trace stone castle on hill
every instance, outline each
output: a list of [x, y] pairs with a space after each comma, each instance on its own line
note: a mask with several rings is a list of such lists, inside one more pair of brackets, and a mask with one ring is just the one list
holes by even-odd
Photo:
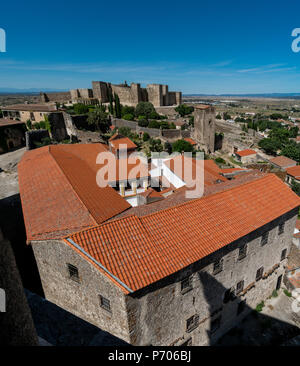
[[156, 84], [149, 84], [146, 88], [142, 88], [139, 83], [131, 83], [130, 87], [127, 83], [117, 85], [106, 82], [98, 81], [92, 81], [92, 89], [84, 88], [86, 89], [74, 89], [70, 91], [72, 102], [79, 103], [89, 104], [108, 103], [110, 100], [110, 96], [117, 94], [122, 105], [136, 106], [140, 102], [151, 102], [156, 107], [178, 105], [182, 103], [182, 92], [168, 91], [168, 85]]

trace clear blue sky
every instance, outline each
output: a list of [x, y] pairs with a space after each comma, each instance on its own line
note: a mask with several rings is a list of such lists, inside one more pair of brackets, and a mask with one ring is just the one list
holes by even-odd
[[293, 53], [291, 49], [292, 38], [291, 33], [294, 28], [300, 28], [300, 1], [261, 0], [243, 1], [179, 1], [175, 0], [127, 1], [81, 1], [76, 0], [23, 1], [6, 1], [1, 3], [0, 27], [5, 29], [7, 36], [7, 53], [0, 53], [0, 87], [21, 88], [41, 88], [66, 89], [78, 87], [89, 87], [92, 80], [110, 81], [114, 83], [135, 81], [143, 84], [152, 83], [168, 83], [172, 90], [181, 90], [185, 93], [252, 93], [275, 92], [300, 92], [300, 53]]

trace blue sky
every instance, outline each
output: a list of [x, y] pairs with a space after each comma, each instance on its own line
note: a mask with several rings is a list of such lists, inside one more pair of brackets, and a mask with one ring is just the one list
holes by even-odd
[[68, 0], [60, 1], [52, 0], [48, 2], [19, 0], [1, 3], [0, 28], [5, 29], [7, 38], [7, 53], [0, 53], [0, 88], [40, 88], [63, 89], [89, 87], [92, 80], [110, 81], [114, 83], [126, 82], [157, 83], [167, 83], [172, 90], [181, 90], [185, 93], [239, 93], [300, 92], [300, 53], [292, 53], [291, 44], [294, 38], [290, 36], [294, 28], [300, 28], [300, 3], [296, 1], [253, 0], [248, 2], [239, 0], [217, 1], [147, 1], [88, 1]]

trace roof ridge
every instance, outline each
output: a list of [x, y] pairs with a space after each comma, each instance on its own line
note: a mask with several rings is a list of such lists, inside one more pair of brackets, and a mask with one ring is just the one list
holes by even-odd
[[[97, 224], [97, 222], [93, 215], [88, 208], [84, 203], [83, 201], [75, 189], [70, 180], [64, 172], [63, 170], [55, 158], [52, 154], [51, 151], [53, 146], [50, 145], [47, 146], [49, 146], [49, 153], [61, 172], [68, 182], [72, 189], [72, 190], [74, 193], [78, 198], [80, 202], [83, 206], [88, 212], [94, 222]], [[79, 158], [83, 161], [80, 157], [77, 158]], [[50, 147], [50, 146], [51, 146], [51, 150]]]
[[215, 193], [213, 193], [207, 196], [203, 196], [199, 198], [185, 202], [179, 204], [150, 214], [140, 217], [143, 218], [147, 218], [163, 212], [169, 211], [175, 208], [177, 208], [194, 203], [194, 202], [210, 198], [213, 196], [216, 196], [222, 194], [222, 193], [238, 189], [242, 186], [253, 184], [258, 180], [260, 180], [268, 178], [272, 176], [276, 177], [277, 179], [281, 181], [274, 173], [270, 173], [266, 175], [253, 180], [249, 182], [246, 182], [237, 186], [226, 189]]

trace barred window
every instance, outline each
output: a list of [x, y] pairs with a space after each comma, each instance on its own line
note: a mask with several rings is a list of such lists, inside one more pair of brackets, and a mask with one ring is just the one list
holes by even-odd
[[269, 232], [265, 232], [262, 236], [261, 241], [261, 245], [263, 246], [267, 244], [268, 242], [268, 240]]
[[221, 316], [215, 319], [211, 322], [211, 333], [213, 333], [218, 329], [220, 328], [221, 322]]
[[181, 292], [185, 293], [186, 292], [192, 289], [192, 278], [190, 277], [188, 277], [184, 279], [181, 282]]
[[239, 248], [239, 254], [238, 258], [239, 260], [245, 258], [247, 254], [247, 244], [243, 245], [243, 246]]
[[110, 301], [106, 298], [101, 295], [99, 295], [100, 301], [100, 306], [104, 309], [111, 312], [111, 310]]
[[237, 283], [236, 291], [236, 294], [238, 294], [243, 291], [244, 287], [244, 282], [243, 280]]
[[262, 278], [264, 269], [265, 268], [261, 267], [257, 270], [256, 277], [256, 281], [260, 280]]
[[223, 259], [219, 259], [221, 260], [215, 262], [213, 266], [213, 274], [216, 274], [222, 271], [223, 269]]
[[69, 274], [69, 278], [77, 282], [80, 282], [79, 278], [79, 274], [78, 269], [77, 267], [71, 264], [67, 264]]
[[288, 249], [284, 249], [281, 254], [281, 261], [285, 259], [286, 258], [287, 250]]
[[199, 324], [199, 315], [195, 314], [186, 321], [186, 331], [189, 332], [190, 332], [196, 328]]
[[285, 223], [281, 223], [280, 225], [279, 223], [278, 231], [278, 235], [280, 235], [284, 233], [284, 229]]

